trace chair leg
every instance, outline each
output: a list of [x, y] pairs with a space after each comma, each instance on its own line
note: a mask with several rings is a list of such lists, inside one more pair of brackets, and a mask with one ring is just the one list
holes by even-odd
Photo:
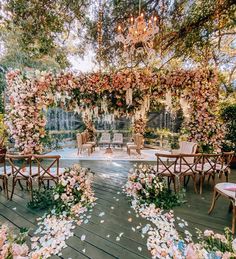
[[10, 200], [12, 200], [15, 188], [17, 182], [18, 181], [13, 178], [12, 185], [12, 190], [10, 198]]
[[172, 177], [174, 188], [174, 192], [177, 193], [176, 182], [176, 181], [175, 177]]
[[4, 177], [4, 181], [3, 179], [4, 183], [4, 190], [6, 194], [7, 199], [9, 199], [8, 188], [8, 181], [7, 177]]
[[31, 178], [30, 177], [27, 181], [29, 189], [30, 196], [31, 202], [33, 199], [33, 183]]
[[235, 230], [235, 225], [236, 211], [236, 207], [234, 203], [233, 205], [233, 213], [232, 218], [233, 216], [232, 221], [232, 233], [234, 236]]
[[213, 210], [215, 206], [215, 204], [218, 199], [221, 195], [222, 194], [218, 193], [216, 189], [214, 188], [213, 198], [211, 206], [208, 212], [208, 214], [212, 214], [211, 213]]
[[19, 179], [18, 182], [21, 188], [21, 190], [25, 190], [24, 189]]
[[202, 175], [200, 175], [200, 192], [199, 190], [200, 196], [202, 194], [203, 184], [204, 180], [204, 176]]
[[196, 177], [197, 176], [193, 175], [192, 176], [194, 187], [194, 192], [197, 194], [198, 191], [197, 190]]

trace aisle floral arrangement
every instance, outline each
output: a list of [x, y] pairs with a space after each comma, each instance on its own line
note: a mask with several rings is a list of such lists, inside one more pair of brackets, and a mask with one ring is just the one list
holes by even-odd
[[39, 227], [35, 232], [35, 236], [31, 237], [32, 245], [32, 251], [29, 258], [48, 258], [53, 255], [61, 255], [61, 250], [67, 247], [65, 242], [69, 237], [73, 236], [73, 230], [76, 225], [81, 225], [83, 221], [82, 219], [84, 214], [95, 204], [95, 197], [91, 187], [91, 180], [92, 174], [89, 169], [83, 168], [78, 165], [74, 165], [70, 168], [65, 170], [58, 183], [53, 190], [53, 198], [52, 207], [50, 211], [40, 218], [38, 223]]
[[6, 259], [11, 259], [11, 258], [15, 259], [19, 258], [20, 259], [27, 259], [29, 254], [29, 248], [26, 243], [26, 238], [29, 232], [24, 229], [21, 229], [19, 234], [15, 234], [12, 229], [11, 230], [7, 224], [4, 224], [0, 226], [0, 258], [3, 259], [8, 258]]
[[125, 186], [125, 190], [128, 196], [135, 198], [140, 204], [154, 204], [158, 208], [167, 209], [171, 209], [175, 206], [177, 206], [184, 202], [184, 196], [180, 194], [176, 194], [167, 188], [167, 183], [163, 177], [157, 175], [156, 170], [151, 165], [147, 164], [141, 164], [135, 166], [130, 172], [128, 177], [128, 181]]
[[[179, 218], [175, 219], [174, 212], [170, 208], [178, 205], [180, 200], [176, 199], [172, 204], [168, 198], [166, 192], [166, 186], [162, 178], [157, 176], [156, 172], [152, 166], [142, 164], [130, 171], [128, 181], [124, 187], [124, 191], [128, 197], [131, 197], [132, 208], [142, 217], [147, 219], [150, 223], [142, 228], [142, 235], [147, 234], [147, 247], [154, 259], [169, 259], [173, 258], [184, 259], [228, 259], [236, 257], [236, 240], [233, 240], [233, 236], [227, 228], [224, 235], [214, 233], [213, 231], [207, 230], [202, 233], [201, 231], [197, 231], [198, 241], [194, 242], [192, 239], [192, 234], [185, 228], [189, 225], [187, 222]], [[176, 225], [183, 229], [184, 234], [180, 235], [176, 229]]]

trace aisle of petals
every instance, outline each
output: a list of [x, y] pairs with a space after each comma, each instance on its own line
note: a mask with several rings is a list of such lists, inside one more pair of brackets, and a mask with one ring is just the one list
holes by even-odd
[[71, 168], [67, 169], [61, 177], [58, 184], [54, 190], [54, 197], [56, 204], [53, 209], [49, 213], [38, 219], [38, 228], [34, 233], [34, 235], [31, 239], [32, 242], [30, 258], [35, 259], [41, 258], [44, 259], [54, 255], [62, 256], [62, 250], [67, 247], [66, 242], [67, 239], [74, 235], [73, 231], [75, 227], [87, 222], [89, 218], [86, 214], [95, 204], [95, 197], [91, 187], [91, 175], [89, 169], [82, 168], [78, 165], [75, 165]]
[[[141, 186], [144, 187], [139, 183], [145, 183], [145, 176], [146, 170], [150, 170], [150, 167], [146, 167], [140, 164], [139, 169], [144, 170], [143, 177], [136, 177], [138, 172], [136, 169], [131, 169], [129, 174], [128, 181], [123, 188], [123, 190], [128, 197], [131, 198], [131, 206], [139, 216], [151, 222], [142, 228], [142, 235], [147, 235], [147, 247], [154, 259], [171, 258], [186, 259], [225, 259], [236, 258], [236, 239], [233, 240], [233, 235], [226, 229], [225, 235], [216, 233], [207, 229], [206, 231], [197, 233], [198, 237], [198, 242], [194, 243], [192, 239], [192, 234], [185, 228], [189, 225], [185, 220], [178, 218], [180, 217], [175, 218], [173, 210], [166, 211], [147, 201], [145, 203], [141, 194], [136, 190], [140, 190]], [[183, 236], [180, 235], [175, 226], [177, 225], [184, 230]], [[145, 197], [149, 197], [148, 193], [150, 189], [145, 189]], [[133, 186], [139, 186], [134, 190]]]

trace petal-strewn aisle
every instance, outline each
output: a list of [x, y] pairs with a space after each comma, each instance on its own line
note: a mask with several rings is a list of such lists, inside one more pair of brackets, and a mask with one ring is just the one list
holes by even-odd
[[[68, 247], [62, 251], [61, 258], [91, 258], [95, 259], [104, 258], [121, 258], [126, 259], [147, 258], [151, 257], [146, 245], [147, 241], [146, 236], [142, 235], [142, 228], [149, 222], [139, 217], [131, 207], [128, 199], [122, 191], [122, 186], [126, 183], [128, 171], [134, 164], [130, 162], [94, 161], [84, 161], [80, 163], [82, 167], [89, 167], [95, 173], [93, 186], [97, 199], [96, 204], [92, 210], [87, 215], [88, 220], [84, 220], [84, 223], [74, 229], [74, 236], [65, 241]], [[215, 210], [214, 216], [208, 216], [207, 213], [211, 200], [211, 188], [206, 185], [203, 196], [194, 194], [190, 184], [187, 193], [187, 203], [174, 209], [175, 215], [187, 220], [189, 224], [189, 229], [192, 233], [195, 227], [202, 229], [212, 229], [218, 232], [222, 232], [224, 226], [230, 226], [231, 220], [231, 215], [227, 213], [228, 204], [224, 200], [220, 200], [218, 206], [222, 206], [220, 210]], [[2, 193], [0, 193], [0, 218], [1, 222], [7, 222], [16, 228], [23, 227], [27, 227], [31, 229], [30, 233], [31, 237], [36, 227], [36, 218], [42, 215], [41, 212], [29, 210], [26, 206], [29, 197], [27, 191], [21, 191], [19, 187], [14, 196], [13, 202], [7, 201]], [[73, 165], [68, 161], [62, 163], [61, 166], [66, 167]], [[178, 231], [183, 231], [180, 227]]]

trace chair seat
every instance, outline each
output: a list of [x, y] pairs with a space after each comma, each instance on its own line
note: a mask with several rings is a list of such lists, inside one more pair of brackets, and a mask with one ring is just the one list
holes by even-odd
[[227, 197], [231, 198], [235, 200], [235, 197], [236, 191], [231, 190], [227, 190], [227, 188], [231, 188], [233, 189], [235, 188], [236, 190], [236, 184], [232, 183], [224, 182], [222, 183], [220, 183], [216, 184], [214, 188], [223, 195]]
[[123, 141], [114, 141], [111, 143], [116, 144], [123, 144]]
[[[9, 175], [7, 176], [11, 175], [12, 170], [11, 167], [12, 166], [6, 166], [6, 175]], [[0, 177], [4, 175], [4, 168], [2, 167], [0, 167]]]
[[87, 141], [89, 142], [86, 142], [86, 144], [89, 144], [93, 146], [96, 146], [96, 142], [91, 141]]
[[82, 147], [83, 148], [92, 148], [92, 144], [85, 143], [87, 144], [83, 144]]
[[219, 171], [225, 171], [227, 167], [226, 165], [218, 164], [216, 164], [216, 170]]
[[203, 164], [205, 165], [199, 164], [197, 164], [195, 168], [196, 171], [201, 172], [205, 172], [203, 173], [208, 172], [206, 173], [210, 172], [209, 173], [213, 172], [212, 166], [208, 163]]
[[130, 149], [136, 149], [137, 147], [138, 146], [133, 144], [132, 145], [128, 145], [126, 146]]

